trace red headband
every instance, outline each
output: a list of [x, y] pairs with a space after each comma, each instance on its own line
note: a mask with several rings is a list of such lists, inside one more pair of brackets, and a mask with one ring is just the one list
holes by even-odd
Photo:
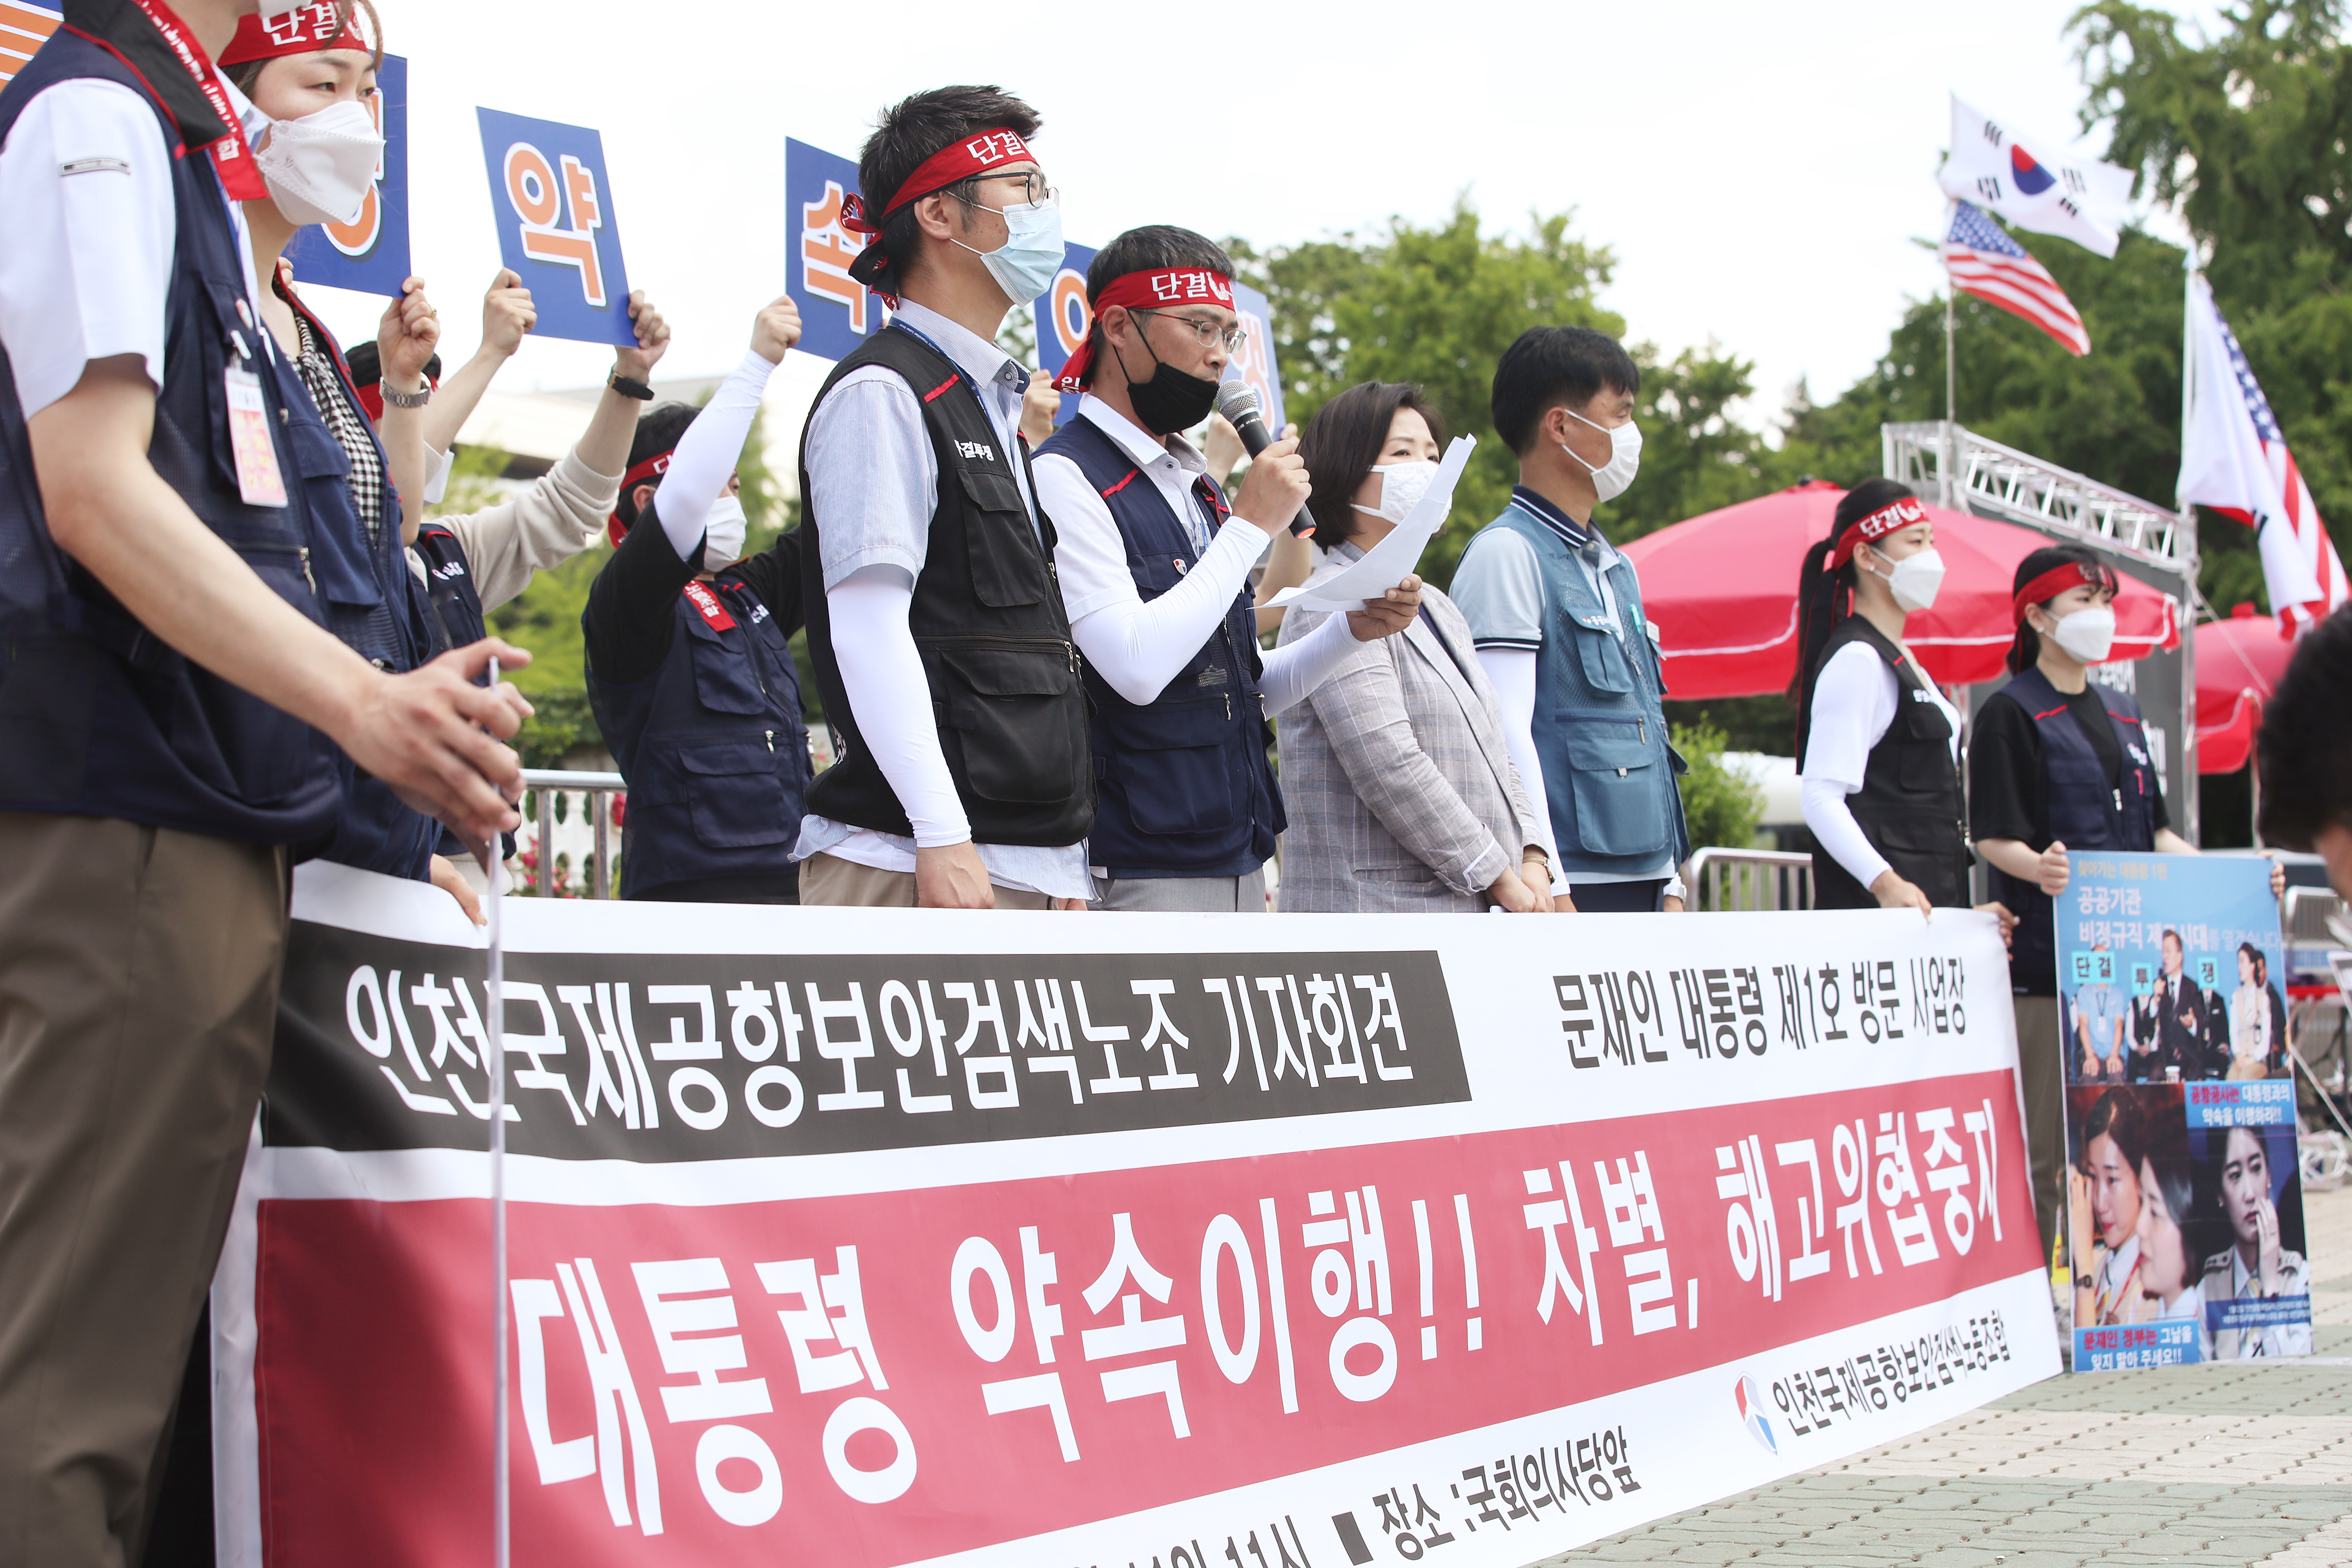
[[[1196, 303], [1234, 308], [1234, 286], [1227, 276], [1206, 268], [1163, 268], [1122, 275], [1112, 281], [1089, 303], [1092, 315], [1111, 305], [1124, 306], [1131, 310], [1171, 308]], [[1092, 333], [1068, 359], [1054, 384], [1061, 392], [1081, 392], [1091, 365], [1093, 340]]]
[[2028, 582], [2015, 595], [2013, 602], [2013, 625], [2022, 627], [2028, 609], [2080, 584], [2115, 591], [2118, 582], [2113, 571], [2101, 563], [2069, 563], [2042, 574]]
[[867, 205], [857, 193], [844, 196], [840, 223], [845, 231], [868, 237], [868, 243], [850, 269], [853, 279], [868, 286], [890, 260], [879, 242], [882, 220], [908, 204], [963, 180], [1005, 164], [1035, 161], [1021, 134], [1008, 128], [997, 128], [954, 142], [929, 156], [901, 184], [877, 217], [869, 217]]
[[[676, 450], [672, 448], [651, 457], [629, 468], [620, 480], [618, 496], [625, 497], [637, 485], [657, 479], [669, 466]], [[625, 536], [628, 525], [623, 523], [616, 500], [615, 510], [608, 518], [607, 537], [616, 548]]]
[[1928, 522], [1930, 519], [1924, 504], [1915, 498], [1906, 496], [1849, 525], [1840, 536], [1829, 562], [1832, 570], [1843, 567], [1851, 558], [1857, 544], [1864, 541], [1874, 542], [1901, 528]]
[[253, 61], [346, 47], [373, 54], [373, 47], [357, 31], [355, 16], [332, 0], [319, 0], [268, 20], [255, 15], [241, 17], [233, 38], [217, 63], [225, 67]]

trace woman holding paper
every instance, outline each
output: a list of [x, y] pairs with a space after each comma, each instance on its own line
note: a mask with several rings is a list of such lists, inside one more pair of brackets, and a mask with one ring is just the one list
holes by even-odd
[[[1402, 637], [1358, 646], [1283, 724], [1279, 737], [1285, 795], [1290, 807], [1280, 899], [1285, 911], [1550, 911], [1549, 837], [1509, 758], [1498, 698], [1476, 660], [1466, 620], [1447, 595], [1424, 586], [1419, 616]], [[1327, 556], [1281, 626], [1280, 645], [1300, 642], [1337, 611], [1311, 606], [1318, 589], [1338, 580], [1402, 524], [1439, 483], [1443, 419], [1412, 385], [1367, 382], [1333, 398], [1308, 425], [1298, 447], [1308, 467], [1316, 542]]]

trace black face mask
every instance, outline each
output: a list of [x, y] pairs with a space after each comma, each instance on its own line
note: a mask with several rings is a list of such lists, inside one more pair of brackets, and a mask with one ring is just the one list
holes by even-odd
[[[1205, 420], [1213, 408], [1220, 383], [1189, 374], [1160, 362], [1145, 337], [1144, 345], [1157, 367], [1151, 379], [1139, 383], [1129, 375], [1129, 395], [1135, 415], [1147, 430], [1162, 437], [1189, 429]], [[1113, 348], [1123, 375], [1127, 374], [1124, 360]]]

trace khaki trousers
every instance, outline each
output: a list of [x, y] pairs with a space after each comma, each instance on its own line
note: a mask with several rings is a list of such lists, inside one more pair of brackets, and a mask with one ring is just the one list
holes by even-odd
[[[917, 906], [916, 874], [878, 869], [821, 852], [800, 863], [800, 903], [804, 906], [909, 908]], [[993, 889], [996, 910], [1048, 910], [1052, 902], [1044, 894], [999, 887]]]
[[0, 1564], [65, 1568], [124, 1568], [141, 1561], [193, 1334], [225, 1233], [270, 1053], [288, 911], [288, 862], [284, 850], [100, 818], [0, 813]]
[[2013, 998], [2030, 1168], [2044, 1267], [2048, 1268], [2060, 1225], [2060, 1208], [2064, 1196], [2064, 1047], [2060, 1037], [2058, 1003], [2054, 996], [2017, 995]]

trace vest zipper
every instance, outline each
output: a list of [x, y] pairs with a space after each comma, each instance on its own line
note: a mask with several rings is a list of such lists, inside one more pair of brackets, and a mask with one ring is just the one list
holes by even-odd
[[775, 750], [773, 742], [775, 731], [772, 729], [764, 731], [768, 750], [772, 753]]
[[317, 585], [310, 563], [310, 552], [309, 546], [298, 546], [298, 552], [300, 565], [307, 584], [314, 596], [318, 593]]

